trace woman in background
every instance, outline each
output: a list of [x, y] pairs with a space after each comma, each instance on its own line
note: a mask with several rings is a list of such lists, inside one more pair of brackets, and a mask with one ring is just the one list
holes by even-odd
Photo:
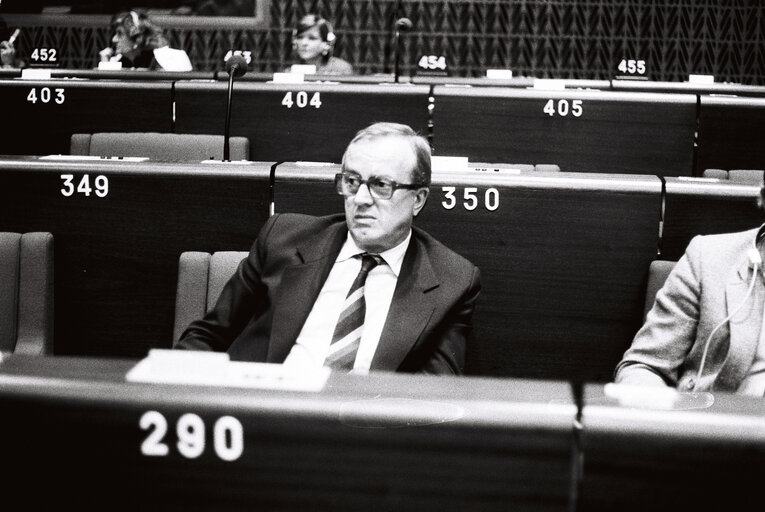
[[335, 35], [329, 22], [315, 14], [307, 14], [299, 20], [292, 36], [292, 44], [293, 52], [297, 58], [295, 64], [306, 65], [314, 65], [316, 69], [315, 74], [342, 75], [350, 75], [354, 73], [352, 65], [343, 59], [332, 56], [335, 39]]
[[163, 34], [161, 29], [152, 23], [146, 14], [134, 11], [130, 11], [116, 14], [112, 19], [111, 26], [113, 35], [111, 46], [98, 53], [102, 62], [121, 62], [123, 68], [143, 68], [153, 70], [182, 71], [190, 71], [192, 67], [189, 59], [184, 51], [170, 48], [169, 43]]

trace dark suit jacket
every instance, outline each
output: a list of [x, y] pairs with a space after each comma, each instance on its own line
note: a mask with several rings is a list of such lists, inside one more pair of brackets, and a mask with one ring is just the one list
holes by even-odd
[[[347, 236], [345, 215], [318, 217], [294, 214], [282, 214], [271, 217], [264, 226], [246, 258], [224, 288], [216, 305], [203, 319], [193, 322], [182, 335], [175, 348], [226, 351], [235, 360], [282, 363], [291, 350]], [[480, 273], [476, 266], [447, 248], [423, 231], [413, 227], [412, 237], [404, 258], [384, 328], [370, 370], [459, 374], [463, 371], [467, 339], [471, 331], [471, 318], [480, 289]]]

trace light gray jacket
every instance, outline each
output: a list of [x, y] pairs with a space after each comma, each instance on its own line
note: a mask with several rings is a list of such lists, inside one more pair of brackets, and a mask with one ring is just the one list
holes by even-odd
[[673, 386], [682, 391], [688, 391], [694, 388], [705, 342], [714, 328], [743, 303], [743, 307], [717, 330], [711, 340], [698, 391], [716, 390], [733, 392], [738, 388], [752, 364], [758, 344], [765, 342], [762, 326], [765, 301], [765, 288], [762, 271], [758, 272], [753, 292], [745, 299], [753, 274], [753, 268], [746, 252], [753, 247], [758, 228], [744, 232], [694, 237], [658, 294], [654, 305], [616, 370], [615, 381], [621, 383]]

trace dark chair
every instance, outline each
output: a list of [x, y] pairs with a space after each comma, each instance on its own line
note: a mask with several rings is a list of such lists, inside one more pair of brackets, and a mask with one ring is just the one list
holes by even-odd
[[0, 313], [0, 350], [25, 354], [53, 354], [53, 237], [51, 233], [43, 232], [18, 233], [0, 232]]
[[656, 260], [650, 263], [647, 285], [643, 317], [644, 321], [647, 314], [653, 306], [658, 292], [662, 287], [673, 268], [676, 262], [672, 261]]
[[[72, 134], [70, 150], [71, 155], [83, 155], [113, 157], [147, 157], [152, 160], [167, 161], [183, 161], [222, 160], [224, 139], [223, 135], [183, 134], [148, 132], [101, 132], [90, 134], [78, 133]], [[247, 160], [249, 156], [249, 140], [245, 137], [231, 137], [229, 142], [230, 160]]]
[[178, 281], [177, 285], [174, 326], [173, 343], [177, 342], [183, 332], [192, 321], [200, 318], [215, 305], [225, 284], [234, 273], [242, 260], [247, 257], [248, 251], [221, 251], [211, 254], [204, 252], [188, 251], [182, 253], [179, 259]]

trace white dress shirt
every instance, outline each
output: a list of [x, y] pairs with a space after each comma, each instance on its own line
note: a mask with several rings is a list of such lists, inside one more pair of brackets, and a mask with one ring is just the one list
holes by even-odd
[[[353, 256], [366, 252], [357, 246], [349, 233], [303, 327], [284, 364], [293, 367], [311, 369], [323, 366], [335, 328], [347, 294], [361, 268], [361, 259]], [[385, 323], [406, 250], [411, 238], [411, 229], [405, 240], [398, 245], [379, 254], [386, 263], [377, 266], [369, 272], [365, 285], [365, 296], [366, 308], [364, 327], [354, 365], [353, 373], [368, 373], [374, 355]]]

